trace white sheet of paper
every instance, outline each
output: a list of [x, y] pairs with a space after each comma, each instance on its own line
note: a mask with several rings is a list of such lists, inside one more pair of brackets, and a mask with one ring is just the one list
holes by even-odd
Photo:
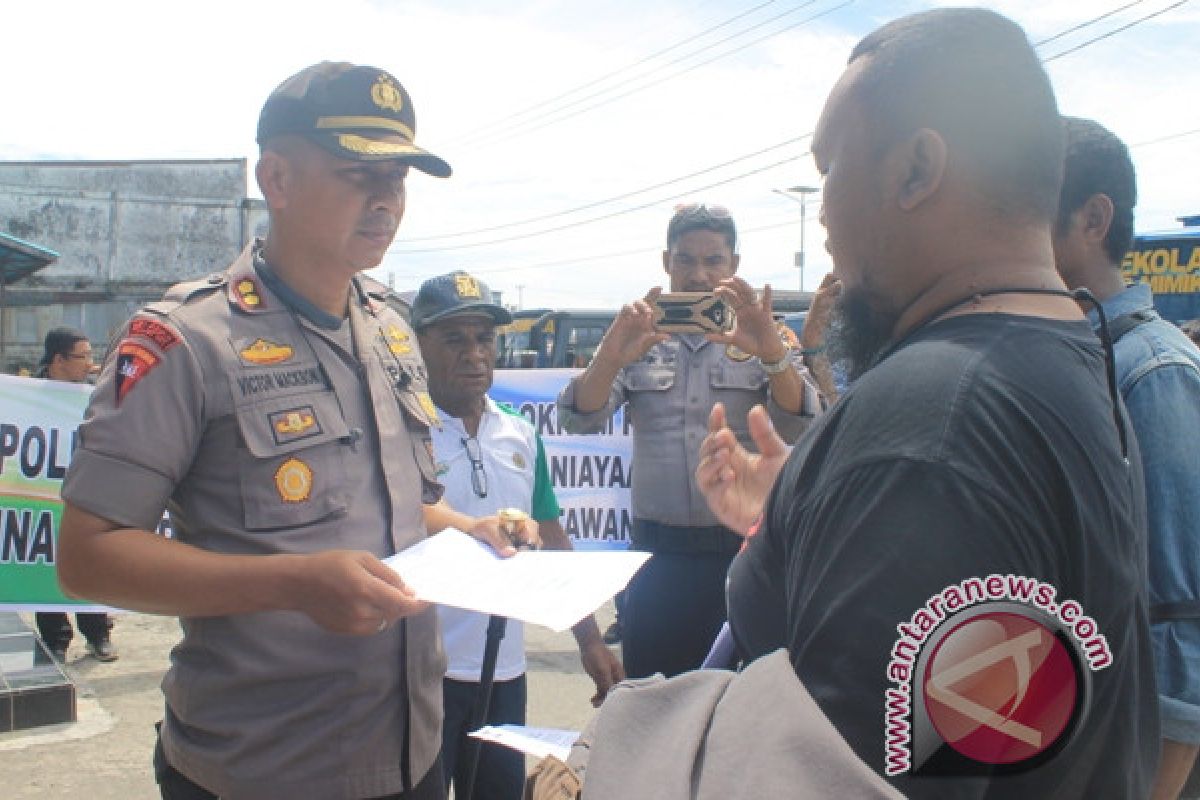
[[576, 552], [564, 551], [524, 551], [502, 560], [490, 547], [452, 527], [384, 560], [422, 600], [539, 624], [559, 632], [566, 630], [624, 588], [651, 554], [631, 551]]
[[579, 737], [579, 732], [559, 729], [543, 728], [506, 724], [499, 726], [486, 726], [469, 734], [472, 737], [506, 746], [539, 759], [552, 755], [566, 763], [572, 745]]

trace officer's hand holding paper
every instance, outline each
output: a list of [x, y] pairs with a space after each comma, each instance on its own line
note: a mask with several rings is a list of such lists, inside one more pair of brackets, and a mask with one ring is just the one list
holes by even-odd
[[416, 593], [421, 600], [517, 619], [544, 626], [556, 631], [566, 630], [625, 587], [650, 554], [642, 552], [596, 552], [540, 551], [519, 552], [511, 558], [501, 559], [486, 545], [458, 530], [449, 528], [385, 560]]

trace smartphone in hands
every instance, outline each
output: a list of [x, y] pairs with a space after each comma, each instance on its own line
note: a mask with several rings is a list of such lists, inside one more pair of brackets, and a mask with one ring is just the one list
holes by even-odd
[[654, 313], [654, 326], [657, 331], [668, 333], [692, 333], [696, 334], [717, 333], [729, 330], [733, 324], [733, 311], [726, 302], [711, 292], [678, 292], [659, 294], [653, 303]]

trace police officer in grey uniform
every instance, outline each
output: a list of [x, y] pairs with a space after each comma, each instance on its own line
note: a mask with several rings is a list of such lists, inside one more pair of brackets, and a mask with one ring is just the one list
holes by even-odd
[[734, 221], [723, 206], [679, 205], [669, 223], [663, 263], [672, 291], [717, 292], [737, 313], [735, 330], [725, 334], [669, 336], [654, 330], [652, 306], [661, 289], [652, 289], [644, 299], [624, 306], [602, 341], [590, 366], [567, 385], [557, 400], [562, 427], [573, 433], [597, 432], [623, 403], [633, 420], [632, 545], [655, 554], [628, 586], [622, 615], [623, 657], [627, 675], [633, 679], [661, 672], [668, 676], [699, 667], [725, 618], [724, 583], [730, 561], [740, 547], [741, 537], [720, 524], [707, 506], [694, 478], [711, 408], [722, 402], [730, 424], [746, 447], [752, 446], [745, 418], [752, 407], [764, 402], [775, 427], [789, 441], [794, 441], [823, 406], [798, 350], [772, 319], [770, 286], [759, 294], [735, 274], [739, 262]]
[[[70, 594], [142, 611], [178, 615], [184, 631], [163, 684], [167, 704], [154, 766], [164, 798], [444, 798], [440, 766], [441, 680], [445, 664], [434, 613], [380, 560], [450, 523], [501, 546], [498, 524], [457, 515], [438, 502], [429, 429], [436, 421], [414, 335], [399, 315], [364, 292], [355, 275], [380, 262], [403, 216], [408, 167], [445, 178], [451, 167], [414, 144], [415, 117], [410, 97], [393, 76], [376, 68], [323, 62], [288, 78], [266, 101], [257, 127], [261, 156], [255, 172], [271, 216], [267, 240], [253, 242], [224, 273], [179, 286], [132, 318], [102, 370], [63, 491], [66, 507], [60, 535], [60, 582]], [[173, 514], [175, 540], [152, 534], [165, 506]]]

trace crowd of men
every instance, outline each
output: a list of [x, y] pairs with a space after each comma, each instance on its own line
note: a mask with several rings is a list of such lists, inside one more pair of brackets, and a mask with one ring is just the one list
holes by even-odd
[[[781, 651], [815, 713], [812, 734], [738, 741], [735, 771], [767, 772], [818, 747], [854, 764], [844, 796], [1177, 798], [1200, 745], [1200, 517], [1194, 455], [1200, 442], [1200, 354], [1153, 310], [1145, 286], [1124, 287], [1118, 264], [1129, 245], [1136, 192], [1128, 151], [1098, 123], [1061, 117], [1047, 76], [1021, 28], [991, 11], [945, 9], [896, 19], [860, 41], [828, 98], [813, 141], [833, 269], [799, 343], [776, 328], [769, 293], [738, 277], [737, 229], [727, 208], [680, 205], [669, 220], [662, 266], [671, 290], [715, 293], [737, 316], [731, 331], [668, 336], [654, 327], [657, 287], [621, 310], [589, 366], [564, 388], [557, 405], [566, 430], [597, 431], [622, 404], [634, 420], [633, 546], [654, 554], [625, 595], [622, 665], [587, 618], [574, 631], [599, 704], [646, 689], [621, 680], [664, 674], [682, 711], [694, 706], [693, 677], [726, 621], [734, 660], [751, 670]], [[183, 638], [173, 651], [153, 768], [164, 798], [399, 798], [520, 797], [523, 759], [491, 748], [475, 759], [464, 733], [477, 721], [486, 617], [428, 606], [381, 559], [451, 525], [511, 557], [520, 545], [568, 548], [539, 438], [527, 422], [489, 400], [497, 327], [510, 319], [479, 280], [458, 271], [423, 284], [409, 322], [363, 289], [356, 275], [380, 263], [404, 215], [409, 168], [448, 178], [449, 164], [416, 144], [412, 98], [386, 70], [323, 62], [290, 77], [269, 96], [259, 118], [257, 176], [271, 224], [225, 271], [175, 288], [129, 320], [100, 373], [63, 491], [59, 581], [73, 596], [181, 619]], [[666, 748], [654, 732], [667, 707], [624, 703], [619, 733], [589, 742], [598, 765], [618, 738], [628, 775], [689, 773], [722, 750]], [[520, 626], [507, 626], [488, 721], [522, 723], [527, 689]], [[963, 602], [959, 595], [996, 580], [1032, 581], [1039, 607], [1010, 594]], [[909, 717], [888, 717], [894, 692], [911, 701]], [[174, 538], [153, 533], [164, 509], [171, 510]], [[594, 773], [595, 786], [621, 786], [620, 771]], [[850, 384], [838, 397], [830, 366], [845, 370]]]

